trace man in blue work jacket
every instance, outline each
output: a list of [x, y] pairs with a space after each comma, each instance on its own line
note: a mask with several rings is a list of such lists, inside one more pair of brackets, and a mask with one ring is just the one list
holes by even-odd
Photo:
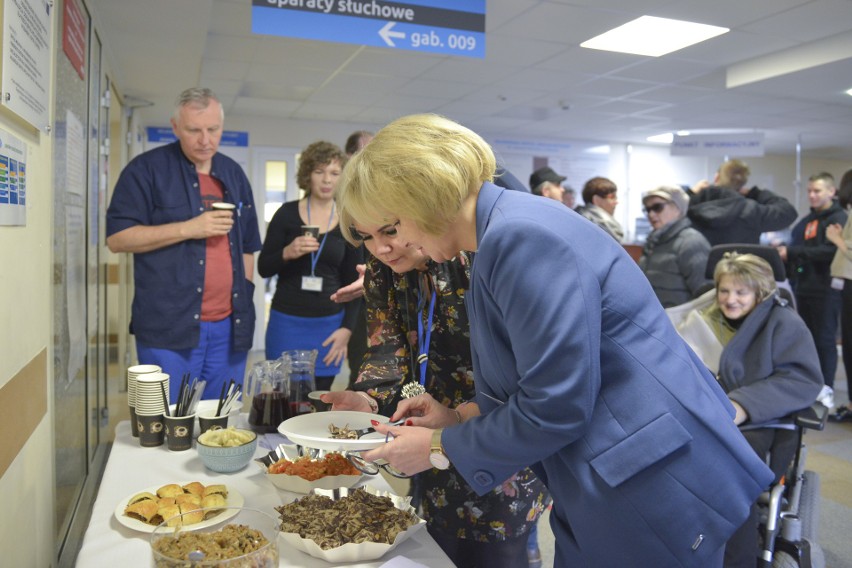
[[247, 353], [251, 347], [255, 321], [253, 294], [254, 252], [260, 250], [261, 243], [250, 183], [237, 162], [217, 152], [223, 129], [224, 110], [211, 89], [191, 88], [180, 94], [171, 124], [178, 141], [146, 152], [133, 159], [121, 173], [107, 212], [107, 245], [112, 252], [133, 252], [135, 289], [130, 330], [135, 335], [139, 363], [160, 365], [170, 376], [171, 401], [175, 402], [182, 375], [207, 381], [203, 398], [218, 398], [225, 381], [243, 382]]

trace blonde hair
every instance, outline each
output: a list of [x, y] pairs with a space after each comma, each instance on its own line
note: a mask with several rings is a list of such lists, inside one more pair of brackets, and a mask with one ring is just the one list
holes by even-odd
[[497, 165], [492, 149], [479, 135], [455, 122], [435, 114], [421, 114], [403, 117], [392, 122], [379, 131], [369, 144], [351, 158], [344, 169], [336, 194], [341, 229], [346, 239], [353, 244], [360, 242], [352, 233], [352, 224], [381, 225], [396, 220], [399, 215], [411, 220], [423, 232], [434, 235], [444, 234], [469, 195], [477, 193], [483, 182], [492, 180]]
[[723, 276], [729, 276], [744, 285], [749, 287], [755, 291], [758, 303], [773, 295], [777, 289], [777, 285], [771, 265], [761, 257], [751, 254], [741, 254], [734, 252], [727, 252], [717, 264], [714, 271], [714, 282], [717, 288]]
[[719, 171], [718, 185], [738, 191], [747, 183], [750, 173], [750, 169], [746, 163], [737, 159], [732, 159], [725, 162], [720, 166]]

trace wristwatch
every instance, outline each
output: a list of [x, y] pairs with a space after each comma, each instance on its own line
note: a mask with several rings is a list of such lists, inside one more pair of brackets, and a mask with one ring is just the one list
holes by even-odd
[[431, 440], [430, 456], [429, 459], [432, 466], [438, 469], [443, 470], [449, 469], [450, 461], [443, 448], [441, 441], [441, 436], [444, 429], [438, 429], [433, 432]]

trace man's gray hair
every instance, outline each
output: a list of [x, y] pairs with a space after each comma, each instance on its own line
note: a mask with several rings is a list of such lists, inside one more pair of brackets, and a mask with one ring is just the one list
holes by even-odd
[[[218, 98], [212, 90], [212, 89], [200, 87], [192, 87], [181, 92], [176, 101], [174, 112], [174, 117], [176, 121], [179, 117], [180, 110], [187, 105], [198, 107], [203, 109], [208, 107], [212, 101], [220, 102]], [[224, 121], [224, 110], [222, 107], [221, 117]]]
[[547, 181], [543, 181], [543, 182], [539, 184], [533, 188], [531, 188], [531, 192], [535, 195], [539, 195], [540, 196], [542, 195], [544, 190], [551, 182]]

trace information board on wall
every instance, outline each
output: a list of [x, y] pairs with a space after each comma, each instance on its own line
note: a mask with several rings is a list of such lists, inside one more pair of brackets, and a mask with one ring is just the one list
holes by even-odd
[[764, 135], [761, 131], [753, 133], [703, 134], [681, 135], [675, 135], [671, 147], [671, 155], [676, 156], [721, 156], [734, 155], [742, 157], [751, 156], [764, 156]]
[[46, 130], [49, 125], [50, 41], [50, 20], [53, 3], [42, 0], [5, 0], [4, 5], [3, 20], [2, 90], [0, 102], [39, 130]]
[[27, 152], [25, 144], [20, 140], [4, 130], [0, 129], [0, 225], [15, 225], [22, 226], [26, 225], [26, 207], [27, 197], [26, 184], [26, 172]]
[[485, 0], [399, 0], [391, 2], [379, 0], [252, 0], [252, 33], [362, 45], [385, 48], [410, 50], [478, 58], [485, 58]]

